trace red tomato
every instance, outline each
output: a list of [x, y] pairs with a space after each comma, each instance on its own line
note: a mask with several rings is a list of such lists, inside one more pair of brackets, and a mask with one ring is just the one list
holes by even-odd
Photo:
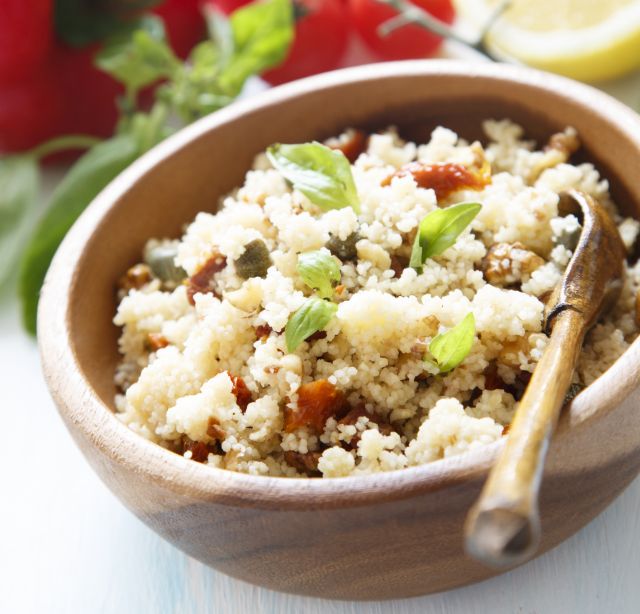
[[[349, 0], [355, 27], [367, 45], [384, 60], [395, 60], [425, 57], [433, 54], [440, 46], [442, 39], [417, 25], [408, 25], [394, 31], [386, 37], [379, 36], [377, 30], [380, 25], [398, 14], [396, 10], [375, 0]], [[412, 4], [419, 6], [441, 21], [448, 24], [452, 23], [455, 15], [455, 11], [451, 0], [411, 0]]]
[[174, 51], [182, 58], [186, 58], [193, 47], [198, 43], [203, 40], [206, 34], [206, 28], [204, 18], [200, 8], [205, 0], [167, 0], [152, 11], [163, 18], [168, 39]]
[[46, 62], [40, 68], [25, 75], [22, 79], [0, 85], [0, 154], [28, 150], [58, 134], [64, 108], [63, 91], [58, 82], [55, 67]]
[[51, 45], [53, 28], [52, 21], [52, 0], [0, 0], [0, 81], [6, 82], [10, 80], [19, 79], [36, 69], [39, 64], [43, 62]]
[[265, 80], [274, 85], [305, 77], [337, 68], [347, 47], [351, 26], [348, 11], [345, 11], [342, 0], [294, 0], [294, 8], [296, 16], [295, 38], [287, 57], [282, 65], [267, 72], [262, 76]]
[[61, 44], [56, 51], [56, 70], [59, 86], [65, 97], [65, 107], [64, 116], [58, 130], [58, 134], [79, 133], [107, 137], [112, 134], [119, 115], [117, 105], [117, 97], [123, 92], [123, 88], [107, 74], [97, 69], [94, 64], [94, 57], [100, 45], [92, 45], [81, 49], [68, 47]]

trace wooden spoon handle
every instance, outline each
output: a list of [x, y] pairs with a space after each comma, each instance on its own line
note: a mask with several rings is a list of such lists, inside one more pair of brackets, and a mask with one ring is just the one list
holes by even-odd
[[492, 470], [478, 500], [469, 513], [465, 527], [466, 550], [475, 558], [491, 566], [498, 567], [511, 566], [528, 558], [536, 550], [540, 536], [538, 496], [546, 452], [577, 362], [585, 332], [584, 315], [568, 307], [556, 316], [549, 343], [538, 364], [517, 410], [504, 450]]

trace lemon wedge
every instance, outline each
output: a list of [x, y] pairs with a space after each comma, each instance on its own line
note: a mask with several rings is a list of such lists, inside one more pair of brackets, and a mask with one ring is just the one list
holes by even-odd
[[[640, 67], [640, 0], [513, 0], [510, 6], [491, 28], [487, 38], [487, 46], [501, 55], [513, 58], [529, 65], [584, 81], [596, 81], [618, 77]], [[501, 0], [455, 0], [460, 17], [475, 28], [480, 28], [487, 23]]]

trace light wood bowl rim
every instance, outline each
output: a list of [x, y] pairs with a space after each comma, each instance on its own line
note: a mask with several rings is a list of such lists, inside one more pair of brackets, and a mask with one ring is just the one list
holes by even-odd
[[[485, 474], [502, 446], [503, 440], [458, 456], [415, 467], [375, 475], [315, 479], [254, 476], [205, 466], [168, 451], [136, 434], [123, 424], [99, 398], [85, 377], [75, 355], [68, 318], [76, 263], [95, 229], [109, 213], [114, 203], [158, 163], [189, 144], [201, 135], [247, 114], [314, 91], [350, 82], [439, 75], [464, 79], [504, 80], [541, 89], [570, 100], [622, 127], [640, 144], [640, 117], [624, 105], [594, 88], [560, 77], [521, 67], [447, 60], [419, 60], [368, 65], [323, 74], [267, 91], [217, 112], [183, 129], [144, 155], [101, 192], [72, 228], [57, 253], [47, 276], [40, 302], [38, 336], [44, 375], [60, 411], [66, 421], [84, 432], [101, 452], [155, 482], [162, 482], [166, 488], [201, 500], [239, 506], [297, 510], [350, 507], [405, 498], [421, 493], [453, 487]], [[555, 439], [565, 438], [570, 431], [611, 412], [638, 387], [640, 379], [640, 337], [625, 353], [624, 369], [620, 359], [602, 376], [579, 395], [565, 412]]]

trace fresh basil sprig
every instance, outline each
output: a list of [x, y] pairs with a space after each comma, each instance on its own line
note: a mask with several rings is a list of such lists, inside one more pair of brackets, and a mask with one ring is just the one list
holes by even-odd
[[335, 284], [339, 282], [341, 277], [339, 261], [330, 254], [320, 250], [300, 254], [298, 258], [297, 270], [303, 281], [311, 288], [317, 290], [320, 298], [331, 298], [333, 294]]
[[295, 25], [291, 0], [265, 0], [252, 3], [233, 12], [230, 18], [208, 6], [205, 12], [211, 40], [205, 41], [194, 48], [187, 63], [182, 65], [172, 76], [171, 81], [162, 90], [161, 95], [170, 102], [183, 120], [190, 121], [216, 110], [228, 104], [239, 95], [248, 78], [280, 64], [286, 57], [293, 39]]
[[420, 223], [413, 245], [410, 261], [410, 266], [420, 272], [425, 261], [429, 258], [440, 254], [453, 245], [458, 237], [478, 214], [482, 207], [480, 203], [461, 203], [442, 209], [436, 209], [425, 216]]
[[267, 155], [274, 167], [298, 190], [323, 210], [337, 209], [352, 207], [357, 214], [360, 210], [359, 200], [349, 161], [341, 151], [332, 149], [317, 142], [302, 144], [275, 144], [267, 149]]
[[310, 297], [303, 304], [290, 318], [285, 328], [285, 339], [288, 352], [294, 352], [303, 341], [316, 332], [324, 330], [327, 325], [337, 312], [338, 305], [332, 302], [316, 297]]
[[429, 346], [429, 353], [442, 374], [450, 371], [456, 367], [466, 358], [470, 351], [475, 340], [475, 319], [473, 313], [469, 313], [460, 323], [444, 333], [436, 336], [431, 342]]

